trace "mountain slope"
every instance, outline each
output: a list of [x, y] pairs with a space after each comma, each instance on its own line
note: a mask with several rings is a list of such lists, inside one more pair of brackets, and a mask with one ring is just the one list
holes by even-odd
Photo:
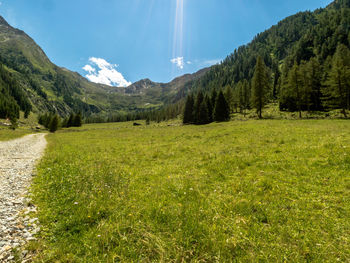
[[[124, 112], [137, 111], [146, 108], [162, 106], [170, 101], [182, 87], [186, 82], [191, 81], [201, 76], [201, 73], [195, 74], [188, 74], [169, 83], [156, 83], [149, 80], [142, 80], [126, 88], [112, 87], [90, 82], [79, 74], [57, 66], [52, 63], [41, 48], [26, 34], [22, 31], [11, 27], [0, 15], [0, 61], [4, 74], [9, 76], [8, 78], [16, 82], [16, 86], [19, 91], [21, 97], [25, 98], [26, 107], [20, 107], [22, 111], [29, 110], [33, 110], [37, 112], [43, 112], [50, 111], [65, 115], [73, 111], [80, 111], [87, 115], [94, 113], [119, 112]], [[8, 88], [4, 88], [6, 83], [0, 80], [0, 114], [2, 118], [7, 114], [1, 114], [1, 105], [12, 104], [15, 99], [19, 105], [18, 98], [11, 95]]]
[[309, 61], [312, 57], [316, 58], [321, 65], [325, 64], [326, 60], [333, 56], [339, 43], [349, 47], [350, 43], [350, 0], [336, 0], [325, 8], [318, 9], [313, 12], [300, 12], [283, 20], [274, 26], [264, 32], [257, 35], [252, 42], [237, 49], [224, 60], [221, 64], [213, 66], [208, 72], [193, 83], [188, 89], [183, 92], [185, 94], [190, 90], [194, 91], [197, 90], [207, 91], [217, 88], [222, 88], [228, 86], [235, 88], [239, 82], [252, 79], [257, 56], [261, 56], [270, 70], [273, 88], [273, 97], [278, 96], [278, 91], [281, 87], [281, 83], [283, 74], [287, 74], [292, 67], [295, 61], [299, 64], [303, 61]]

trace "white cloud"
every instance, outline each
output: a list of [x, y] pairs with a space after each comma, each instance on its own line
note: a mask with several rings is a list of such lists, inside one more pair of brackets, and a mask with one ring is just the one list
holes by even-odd
[[96, 72], [96, 69], [94, 68], [90, 65], [86, 65], [83, 67], [83, 71], [84, 70], [91, 74], [92, 72]]
[[87, 76], [85, 77], [91, 81], [91, 82], [103, 84], [112, 86], [125, 87], [126, 87], [132, 84], [132, 83], [127, 81], [120, 72], [119, 72], [115, 69], [119, 66], [117, 65], [108, 63], [105, 59], [92, 57], [89, 60], [90, 64], [84, 65], [83, 70], [88, 72]]
[[171, 63], [175, 64], [178, 68], [183, 69], [184, 67], [184, 57], [178, 57], [174, 58], [170, 60], [171, 62]]
[[185, 62], [189, 65], [191, 65], [193, 63], [190, 61]]

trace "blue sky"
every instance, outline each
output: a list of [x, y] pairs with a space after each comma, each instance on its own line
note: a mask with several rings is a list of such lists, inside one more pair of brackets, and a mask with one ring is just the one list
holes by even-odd
[[311, 10], [328, 5], [332, 0], [1, 0], [0, 13], [12, 26], [22, 29], [36, 41], [55, 64], [78, 72], [93, 81], [122, 86], [146, 78], [159, 82], [167, 82], [177, 76], [195, 71], [218, 62], [234, 51], [238, 46], [250, 42], [256, 34], [267, 29], [282, 19], [299, 11]]

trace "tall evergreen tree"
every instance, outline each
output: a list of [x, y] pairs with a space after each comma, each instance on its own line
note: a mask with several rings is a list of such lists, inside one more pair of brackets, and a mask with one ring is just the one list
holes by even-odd
[[213, 120], [213, 115], [214, 105], [212, 103], [211, 99], [207, 94], [205, 97], [205, 101], [207, 105], [208, 112], [209, 122], [212, 122]]
[[215, 102], [216, 104], [217, 95], [218, 95], [216, 90], [214, 87], [214, 90], [213, 88], [210, 96], [211, 102], [212, 108], [213, 106], [213, 110], [214, 112]]
[[207, 100], [203, 100], [203, 102], [201, 104], [199, 112], [199, 120], [198, 118], [197, 124], [206, 124], [210, 123], [209, 115], [208, 111], [208, 107], [206, 101]]
[[200, 90], [197, 94], [194, 107], [194, 119], [195, 123], [198, 123], [199, 121], [199, 117], [200, 107], [204, 99], [204, 96], [202, 92]]
[[306, 69], [308, 73], [309, 83], [310, 87], [309, 89], [311, 92], [310, 96], [311, 106], [311, 110], [319, 110], [317, 111], [323, 110], [323, 108], [321, 100], [322, 95], [321, 90], [322, 83], [321, 68], [320, 64], [317, 59], [316, 57], [310, 59], [306, 66]]
[[74, 113], [71, 113], [67, 122], [67, 128], [72, 127], [73, 127], [74, 123], [75, 116]]
[[347, 118], [346, 110], [350, 109], [350, 52], [348, 48], [344, 45], [340, 44], [337, 48], [336, 52], [333, 58], [332, 67], [328, 78], [326, 84], [326, 88], [324, 89], [324, 93], [326, 97], [325, 104], [327, 108], [341, 108], [345, 118]]
[[246, 111], [248, 108], [249, 110], [250, 102], [250, 91], [249, 84], [247, 80], [243, 80], [242, 82], [241, 80], [237, 86], [239, 94], [239, 105], [241, 113], [245, 114], [244, 115], [245, 117]]
[[191, 94], [187, 96], [186, 102], [183, 115], [183, 123], [185, 124], [189, 124], [194, 123], [194, 99], [192, 94]]
[[303, 103], [302, 98], [301, 78], [298, 64], [295, 62], [291, 70], [289, 71], [288, 76], [288, 87], [290, 91], [291, 92], [295, 102], [296, 109], [299, 113], [299, 118], [303, 117], [302, 116], [302, 107]]
[[81, 113], [79, 113], [74, 116], [73, 125], [75, 127], [81, 127], [82, 125], [82, 118]]
[[262, 118], [262, 111], [263, 107], [267, 104], [268, 100], [268, 95], [270, 87], [270, 83], [267, 70], [264, 62], [260, 55], [258, 56], [256, 64], [255, 69], [254, 75], [252, 81], [252, 85], [251, 104], [256, 110], [259, 118]]
[[234, 98], [232, 88], [231, 86], [227, 85], [224, 92], [225, 98], [228, 104], [230, 110], [230, 114], [233, 110]]
[[222, 91], [220, 91], [217, 96], [217, 97], [214, 109], [214, 121], [220, 122], [224, 121], [228, 121], [230, 118], [230, 113], [228, 104]]
[[49, 131], [52, 133], [56, 132], [58, 128], [59, 124], [59, 118], [57, 114], [55, 114], [51, 119], [50, 123], [49, 124]]

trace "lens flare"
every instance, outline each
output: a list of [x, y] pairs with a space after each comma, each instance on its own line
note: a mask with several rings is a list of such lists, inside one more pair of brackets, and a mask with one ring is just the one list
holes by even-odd
[[173, 58], [176, 58], [183, 57], [183, 36], [184, 16], [184, 0], [176, 0], [176, 5], [175, 24], [173, 42]]

